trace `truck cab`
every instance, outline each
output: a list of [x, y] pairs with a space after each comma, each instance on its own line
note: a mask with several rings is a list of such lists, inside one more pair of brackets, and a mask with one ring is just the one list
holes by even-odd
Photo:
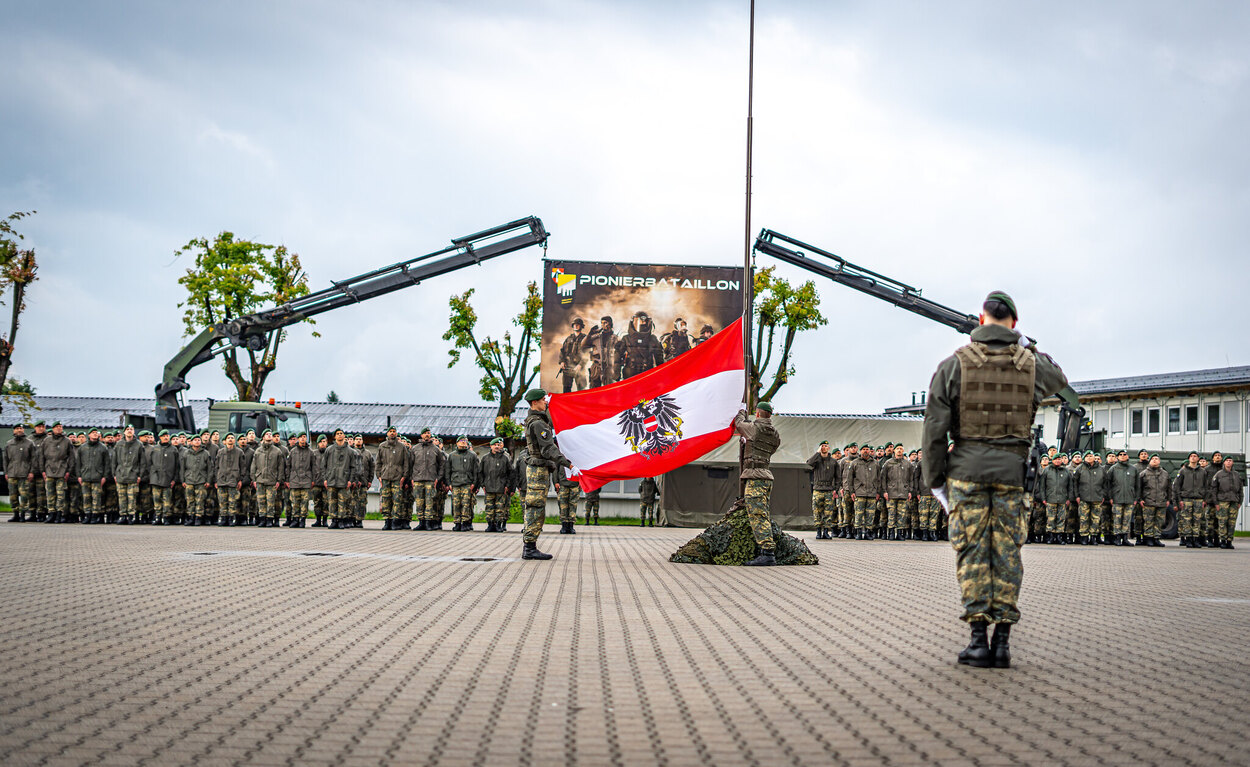
[[284, 441], [291, 435], [309, 432], [307, 415], [298, 402], [294, 407], [286, 405], [277, 405], [271, 398], [267, 403], [253, 402], [210, 402], [208, 429], [226, 433], [242, 434], [253, 428], [259, 435], [268, 429], [280, 435]]

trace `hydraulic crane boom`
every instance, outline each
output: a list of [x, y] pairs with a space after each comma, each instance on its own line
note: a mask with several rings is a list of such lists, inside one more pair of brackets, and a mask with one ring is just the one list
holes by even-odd
[[425, 280], [534, 245], [545, 245], [548, 235], [539, 217], [528, 217], [451, 240], [451, 245], [438, 251], [384, 267], [338, 282], [333, 282], [331, 287], [306, 295], [279, 306], [219, 323], [205, 329], [165, 365], [163, 381], [155, 386], [157, 427], [187, 430], [195, 429], [191, 409], [182, 405], [180, 393], [190, 387], [184, 379], [191, 369], [233, 348], [242, 347], [257, 351], [267, 348], [272, 333], [310, 317], [416, 285]]
[[[964, 333], [969, 333], [979, 325], [979, 317], [967, 314], [922, 297], [920, 290], [888, 277], [852, 264], [839, 256], [793, 238], [764, 228], [757, 237], [755, 250], [864, 293], [875, 297]], [[1064, 451], [1075, 449], [1084, 412], [1072, 387], [1068, 386], [1059, 395], [1060, 401], [1058, 445]], [[828, 258], [831, 263], [809, 257], [806, 253], [813, 253]]]

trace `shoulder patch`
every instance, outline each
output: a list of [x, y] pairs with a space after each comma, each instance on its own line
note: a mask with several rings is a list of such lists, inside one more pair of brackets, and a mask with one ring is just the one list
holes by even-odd
[[548, 432], [545, 428], [541, 431], [541, 435], [544, 439], [548, 436]]

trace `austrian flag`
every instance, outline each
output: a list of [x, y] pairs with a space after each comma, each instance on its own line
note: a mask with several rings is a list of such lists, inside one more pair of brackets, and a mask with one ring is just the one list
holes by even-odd
[[706, 341], [669, 362], [615, 384], [572, 393], [549, 395], [549, 410], [560, 450], [577, 469], [580, 486], [587, 493], [613, 480], [657, 476], [691, 462], [732, 439], [734, 416], [743, 406], [745, 379], [741, 318]]

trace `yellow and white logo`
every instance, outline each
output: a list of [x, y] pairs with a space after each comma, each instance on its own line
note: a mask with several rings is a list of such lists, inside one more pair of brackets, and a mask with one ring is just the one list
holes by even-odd
[[551, 270], [551, 277], [556, 287], [556, 291], [562, 305], [570, 305], [573, 301], [573, 297], [577, 282], [577, 275], [565, 273], [563, 267], [553, 267]]

